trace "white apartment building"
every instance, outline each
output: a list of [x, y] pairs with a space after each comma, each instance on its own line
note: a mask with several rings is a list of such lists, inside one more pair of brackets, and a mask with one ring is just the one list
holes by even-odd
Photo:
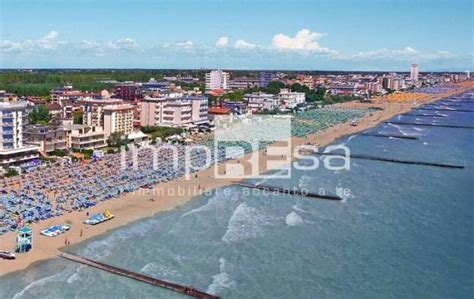
[[226, 90], [230, 87], [228, 85], [229, 79], [229, 73], [225, 72], [221, 70], [214, 70], [205, 75], [206, 90], [222, 89]]
[[80, 102], [84, 107], [84, 111], [83, 124], [89, 126], [98, 127], [102, 127], [107, 138], [114, 132], [119, 132], [128, 135], [133, 131], [133, 122], [134, 106], [130, 104], [124, 104], [123, 100], [119, 99], [102, 99], [94, 100], [91, 99]]
[[38, 157], [38, 147], [33, 145], [27, 145], [23, 143], [23, 135], [24, 117], [26, 117], [25, 111], [27, 107], [27, 102], [12, 101], [14, 102], [0, 102], [0, 166], [18, 165]]
[[124, 135], [128, 135], [132, 133], [133, 129], [134, 106], [129, 104], [124, 104], [120, 105], [109, 105], [104, 107], [104, 121], [103, 119], [104, 127], [104, 132], [106, 136], [110, 136], [111, 134], [116, 132], [120, 133]]
[[106, 137], [104, 131], [101, 127], [82, 125], [72, 124], [74, 125], [68, 125], [64, 127], [67, 136], [68, 142], [68, 147], [76, 149], [96, 149], [106, 147]]
[[281, 89], [279, 95], [280, 109], [291, 109], [296, 107], [297, 105], [302, 104], [306, 102], [305, 95], [305, 93], [297, 92], [293, 92], [288, 89], [284, 88], [286, 89]]
[[207, 97], [186, 95], [181, 92], [170, 92], [153, 97], [146, 97], [140, 101], [140, 126], [165, 126], [180, 127], [192, 124], [200, 124], [208, 122], [208, 101]]
[[264, 93], [262, 92], [253, 92], [255, 93], [245, 94], [244, 96], [244, 100], [248, 102], [248, 109], [249, 109], [253, 112], [255, 112], [265, 110], [273, 110], [279, 108], [280, 101], [278, 95]]
[[419, 79], [419, 68], [418, 64], [412, 64], [410, 70], [410, 79], [414, 82], [418, 81]]

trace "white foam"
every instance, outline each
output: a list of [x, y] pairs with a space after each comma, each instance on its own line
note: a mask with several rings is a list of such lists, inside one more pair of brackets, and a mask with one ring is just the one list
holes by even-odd
[[400, 133], [405, 136], [409, 135], [404, 131], [403, 130], [400, 126], [390, 123], [388, 123], [388, 125], [394, 127], [395, 129], [396, 127], [399, 132]]
[[292, 206], [293, 209], [299, 212], [306, 213], [308, 213], [308, 211], [303, 209], [304, 208], [302, 208], [297, 204], [296, 204]]
[[152, 262], [148, 263], [140, 269], [140, 273], [141, 272], [154, 276], [158, 277], [171, 278], [176, 279], [176, 278], [181, 276], [180, 272], [165, 265]]
[[304, 188], [308, 187], [311, 181], [312, 177], [304, 175], [303, 174], [299, 180], [298, 185], [299, 188]]
[[67, 283], [70, 284], [71, 284], [76, 281], [80, 279], [80, 273], [79, 273], [85, 266], [86, 265], [82, 265], [78, 267], [77, 268], [74, 274], [73, 274], [68, 278]]
[[419, 132], [424, 131], [422, 129], [417, 127], [413, 127], [413, 129]]
[[423, 142], [423, 145], [429, 145], [429, 143], [425, 142]]
[[300, 224], [304, 223], [303, 219], [298, 214], [293, 211], [286, 216], [286, 220], [285, 220], [287, 225], [292, 226], [300, 225]]
[[350, 141], [354, 138], [358, 136], [357, 135], [353, 135], [349, 137], [348, 140], [349, 141]]
[[217, 294], [224, 289], [234, 288], [236, 285], [236, 283], [228, 273], [227, 273], [229, 266], [228, 262], [223, 258], [219, 258], [219, 267], [220, 273], [216, 274], [217, 275], [212, 276], [213, 280], [211, 284], [208, 286], [207, 293], [218, 295]]
[[[212, 210], [217, 209], [222, 206], [226, 204], [226, 201], [227, 203], [229, 199], [227, 198], [223, 198], [221, 193], [216, 195], [212, 196], [205, 205], [196, 208], [181, 215], [180, 217], [185, 217], [193, 214]], [[234, 193], [230, 199], [230, 200], [234, 201], [239, 199], [239, 195], [238, 193]]]
[[32, 282], [28, 285], [21, 291], [17, 293], [13, 296], [13, 299], [15, 299], [22, 298], [25, 293], [26, 292], [34, 287], [42, 286], [49, 282], [49, 281], [54, 280], [57, 276], [58, 278], [58, 274], [53, 274], [55, 275], [48, 276]]
[[223, 236], [221, 241], [227, 242], [231, 242], [240, 241], [245, 239], [254, 238], [259, 236], [263, 234], [263, 226], [272, 224], [272, 217], [267, 215], [255, 208], [249, 206], [244, 202], [237, 207], [232, 215], [229, 220], [227, 230]]

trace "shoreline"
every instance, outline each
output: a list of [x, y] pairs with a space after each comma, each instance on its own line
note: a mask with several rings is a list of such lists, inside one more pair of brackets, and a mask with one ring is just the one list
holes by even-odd
[[[177, 190], [181, 189], [190, 190], [196, 190], [198, 185], [202, 186], [205, 190], [214, 190], [233, 183], [232, 179], [213, 178], [214, 168], [198, 171], [198, 178], [187, 180], [183, 177], [176, 180], [153, 186], [153, 191], [163, 189], [165, 194], [153, 201], [149, 201], [150, 197], [157, 198], [148, 190], [142, 189], [98, 204], [86, 211], [77, 211], [30, 225], [34, 229], [33, 240], [33, 248], [30, 252], [23, 254], [17, 254], [17, 260], [0, 260], [0, 276], [22, 270], [34, 264], [56, 257], [57, 250], [61, 250], [69, 246], [64, 246], [65, 239], [71, 242], [71, 246], [76, 246], [84, 241], [89, 241], [103, 234], [140, 220], [156, 216], [159, 213], [171, 210], [191, 200], [200, 194], [178, 194]], [[384, 109], [369, 112], [358, 120], [358, 126], [351, 126], [350, 122], [341, 123], [304, 137], [292, 137], [292, 147], [306, 143], [318, 144], [324, 146], [332, 143], [345, 136], [371, 128], [396, 115], [405, 113], [418, 106], [464, 92], [473, 88], [473, 85], [460, 87], [447, 93], [432, 95], [416, 102], [409, 102], [397, 103], [381, 101], [369, 103], [350, 102], [332, 105], [336, 108], [361, 108], [378, 107]], [[95, 226], [88, 226], [82, 223], [87, 218], [86, 213], [92, 214], [105, 211], [103, 210], [108, 209], [116, 216], [111, 220]], [[54, 238], [50, 238], [40, 235], [40, 230], [52, 225], [66, 222], [72, 226], [69, 231]], [[0, 237], [0, 250], [13, 250], [15, 242], [15, 232], [8, 232]], [[266, 160], [260, 150], [259, 155], [262, 162]], [[175, 195], [169, 195], [169, 190], [174, 190]], [[261, 172], [264, 172], [272, 169], [265, 169]], [[224, 166], [221, 163], [218, 167]], [[79, 236], [82, 230], [83, 235]]]

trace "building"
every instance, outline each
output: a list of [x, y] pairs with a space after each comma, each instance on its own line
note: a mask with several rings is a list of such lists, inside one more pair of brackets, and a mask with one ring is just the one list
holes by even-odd
[[4, 90], [0, 90], [0, 102], [14, 102], [18, 100], [18, 98], [15, 94], [9, 93], [8, 93]]
[[103, 112], [103, 124], [104, 132], [107, 137], [114, 133], [119, 133], [122, 135], [128, 135], [132, 133], [133, 129], [134, 112], [135, 108], [133, 105], [127, 104], [120, 104], [118, 105], [108, 105], [104, 107]]
[[171, 83], [167, 81], [162, 81], [164, 82], [157, 81], [153, 78], [150, 78], [148, 82], [145, 82], [141, 84], [142, 95], [143, 94], [150, 94], [154, 92], [167, 90], [171, 88]]
[[222, 107], [225, 108], [230, 109], [230, 110], [232, 114], [241, 115], [246, 114], [248, 111], [247, 105], [246, 104], [242, 102], [230, 101], [225, 101], [222, 103]]
[[414, 82], [418, 81], [419, 79], [419, 68], [418, 64], [411, 64], [410, 75], [410, 79]]
[[16, 101], [18, 102], [0, 102], [0, 166], [20, 165], [31, 160], [38, 158], [38, 147], [33, 145], [26, 145], [23, 141], [23, 131], [25, 112], [27, 106], [26, 102]]
[[68, 147], [75, 149], [96, 149], [106, 147], [107, 143], [106, 142], [107, 139], [103, 130], [102, 127], [91, 126], [85, 125], [80, 125], [75, 124], [71, 125], [64, 126], [67, 138], [67, 143]]
[[96, 127], [102, 127], [107, 138], [114, 132], [119, 132], [126, 135], [131, 133], [133, 128], [134, 106], [130, 104], [126, 104], [120, 99], [103, 99], [99, 100], [85, 100], [80, 103], [84, 106], [83, 124], [86, 125]]
[[301, 104], [303, 104], [306, 102], [305, 93], [299, 92], [293, 92], [288, 89], [281, 89], [279, 95], [280, 109], [292, 109], [296, 107]]
[[230, 79], [228, 85], [229, 89], [245, 89], [255, 87], [259, 87], [260, 80], [255, 78], [244, 77], [240, 77], [238, 78]]
[[142, 98], [142, 88], [141, 84], [137, 83], [121, 83], [115, 85], [115, 97], [121, 99], [131, 101]]
[[264, 93], [262, 92], [253, 92], [255, 93], [245, 94], [244, 96], [244, 100], [248, 102], [248, 109], [249, 109], [253, 112], [255, 112], [265, 110], [274, 110], [279, 108], [279, 103], [280, 103], [278, 95]]
[[272, 80], [272, 74], [269, 72], [260, 72], [259, 83], [259, 87], [260, 87], [264, 88], [268, 86], [268, 85]]
[[392, 81], [393, 79], [389, 77], [383, 77], [381, 81], [382, 83], [382, 88], [385, 89], [390, 89], [392, 85]]
[[225, 72], [221, 70], [214, 70], [205, 75], [206, 90], [222, 89], [226, 90], [229, 89], [228, 83], [229, 81], [229, 73]]
[[39, 147], [39, 151], [43, 153], [50, 153], [56, 150], [66, 150], [68, 144], [67, 139], [66, 132], [63, 127], [59, 126], [49, 125], [31, 125], [26, 127], [24, 132], [25, 142]]
[[75, 89], [70, 85], [66, 86], [64, 86], [60, 88], [56, 88], [52, 89], [50, 95], [52, 102], [56, 102], [60, 104], [62, 106], [63, 101], [70, 101], [74, 102], [79, 101], [86, 99], [96, 99], [101, 97], [100, 94], [93, 93], [83, 92], [79, 90]]
[[208, 122], [208, 101], [207, 97], [191, 95], [188, 95], [181, 92], [166, 92], [168, 93], [156, 94], [152, 97], [146, 97], [139, 102], [140, 110], [140, 126], [165, 126], [180, 127], [192, 124], [202, 124]]

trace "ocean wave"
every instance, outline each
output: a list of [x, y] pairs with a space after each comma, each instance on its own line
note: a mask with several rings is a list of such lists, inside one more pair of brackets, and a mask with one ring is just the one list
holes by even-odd
[[177, 270], [162, 264], [158, 264], [154, 262], [150, 262], [152, 263], [148, 263], [140, 269], [140, 272], [156, 277], [170, 279], [175, 280], [179, 277], [181, 277], [181, 273]]
[[224, 289], [234, 288], [236, 285], [236, 283], [228, 273], [227, 273], [229, 266], [228, 262], [223, 258], [219, 258], [219, 269], [220, 273], [216, 274], [217, 275], [212, 276], [213, 280], [211, 284], [208, 286], [207, 293], [213, 294], [217, 295], [218, 294]]
[[292, 226], [296, 226], [304, 223], [303, 219], [298, 214], [293, 211], [286, 216], [286, 217], [285, 221], [287, 225]]
[[311, 181], [312, 177], [304, 175], [302, 175], [299, 180], [298, 185], [299, 188], [305, 188], [309, 186]]
[[402, 127], [391, 123], [387, 123], [387, 125], [392, 127], [396, 128], [399, 132], [400, 133], [405, 136], [406, 136], [409, 134], [401, 128]]
[[218, 209], [223, 206], [227, 205], [228, 201], [238, 201], [240, 198], [240, 192], [234, 191], [232, 191], [231, 195], [230, 193], [230, 198], [226, 196], [224, 198], [222, 192], [219, 192], [213, 196], [209, 198], [209, 199], [206, 204], [205, 204], [187, 212], [181, 215], [180, 218], [195, 214], [195, 213], [199, 213], [213, 210]]
[[80, 265], [82, 266], [77, 267], [76, 271], [67, 279], [67, 283], [70, 284], [78, 280], [80, 280], [80, 271], [87, 266], [83, 265]]
[[17, 293], [13, 296], [13, 299], [17, 299], [22, 298], [25, 293], [26, 292], [31, 289], [35, 287], [39, 287], [44, 285], [50, 281], [55, 280], [56, 277], [60, 277], [59, 274], [53, 274], [55, 275], [48, 276], [34, 281], [29, 284], [21, 291]]
[[234, 212], [230, 218], [228, 223], [228, 227], [225, 233], [222, 238], [222, 241], [227, 242], [231, 242], [240, 241], [245, 239], [254, 238], [263, 235], [263, 226], [272, 224], [272, 216], [267, 215], [255, 208], [249, 206], [244, 202], [237, 207]]

